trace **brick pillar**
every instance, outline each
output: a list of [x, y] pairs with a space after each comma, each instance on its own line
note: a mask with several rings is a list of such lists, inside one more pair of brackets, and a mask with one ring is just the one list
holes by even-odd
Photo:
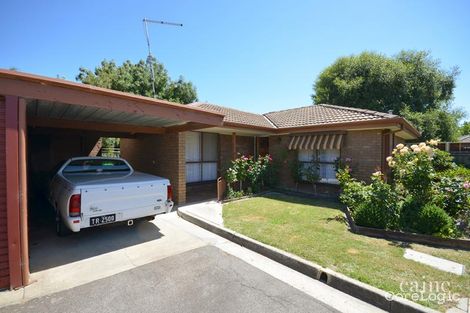
[[185, 137], [184, 133], [171, 133], [169, 134], [155, 135], [132, 139], [128, 139], [122, 138], [120, 145], [122, 157], [130, 162], [136, 170], [168, 178], [173, 186], [174, 200], [177, 204], [182, 204], [186, 202], [186, 175], [185, 152]]

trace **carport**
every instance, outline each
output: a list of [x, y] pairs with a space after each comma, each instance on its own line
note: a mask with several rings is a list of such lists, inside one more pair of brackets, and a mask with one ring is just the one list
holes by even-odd
[[28, 285], [29, 278], [28, 215], [36, 202], [40, 202], [37, 196], [43, 193], [47, 174], [60, 161], [73, 156], [89, 154], [100, 137], [122, 137], [122, 156], [128, 159], [137, 169], [169, 178], [173, 185], [176, 201], [180, 203], [185, 203], [186, 191], [184, 137], [183, 131], [193, 130], [222, 125], [223, 115], [188, 106], [62, 80], [5, 70], [0, 70], [0, 253], [0, 288], [15, 288]]

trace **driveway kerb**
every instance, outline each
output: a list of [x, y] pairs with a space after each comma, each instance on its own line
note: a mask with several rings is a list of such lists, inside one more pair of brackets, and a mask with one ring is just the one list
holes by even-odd
[[262, 255], [314, 279], [319, 280], [334, 288], [386, 311], [394, 313], [438, 313], [434, 310], [400, 297], [396, 297], [389, 293], [346, 276], [294, 255], [284, 251], [257, 241], [253, 239], [201, 218], [181, 208], [178, 211], [178, 215], [182, 218], [196, 225], [214, 233], [224, 238]]

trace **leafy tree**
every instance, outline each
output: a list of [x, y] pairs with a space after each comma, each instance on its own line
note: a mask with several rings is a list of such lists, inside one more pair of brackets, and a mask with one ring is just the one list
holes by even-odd
[[423, 112], [429, 109], [441, 108], [452, 99], [455, 86], [455, 79], [459, 72], [457, 68], [447, 71], [440, 68], [439, 61], [432, 59], [429, 53], [424, 51], [403, 51], [393, 58], [381, 54], [370, 52], [364, 52], [356, 56], [342, 57], [338, 59], [321, 73], [315, 83], [314, 88], [315, 93], [312, 97], [315, 103], [328, 103], [338, 105], [344, 105], [381, 111], [391, 110], [397, 114], [407, 105], [414, 112]]
[[458, 133], [458, 122], [462, 115], [460, 111], [450, 110], [449, 105], [453, 98], [453, 93], [455, 86], [455, 80], [459, 73], [458, 67], [448, 70], [442, 69], [438, 60], [432, 58], [429, 52], [423, 51], [402, 51], [393, 57], [371, 52], [367, 52], [338, 59], [321, 73], [314, 84], [314, 94], [312, 98], [315, 103], [326, 103], [367, 109], [385, 112], [390, 111], [396, 114], [403, 114], [420, 129], [425, 139], [437, 136], [443, 140], [455, 139]]
[[458, 126], [458, 122], [464, 115], [462, 111], [458, 110], [433, 109], [423, 112], [413, 112], [407, 106], [401, 111], [401, 115], [413, 124], [422, 134], [422, 139], [429, 140], [438, 138], [444, 141], [457, 141], [460, 131]]
[[469, 121], [465, 121], [460, 128], [460, 134], [463, 135], [470, 135], [470, 123]]
[[[128, 60], [119, 66], [113, 61], [103, 60], [100, 65], [92, 71], [86, 68], [80, 66], [79, 73], [75, 78], [83, 83], [106, 88], [135, 94], [149, 97], [153, 97], [152, 82], [152, 78], [148, 66], [143, 59], [135, 64]], [[197, 96], [196, 89], [192, 83], [187, 81], [181, 76], [175, 81], [171, 80], [164, 66], [154, 59], [153, 64], [155, 75], [155, 82], [156, 98], [162, 99], [185, 104], [197, 101]]]

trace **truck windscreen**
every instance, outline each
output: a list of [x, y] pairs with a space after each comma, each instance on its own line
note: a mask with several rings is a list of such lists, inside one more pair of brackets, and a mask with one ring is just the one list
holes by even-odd
[[80, 159], [78, 160], [73, 160], [63, 169], [62, 173], [89, 173], [112, 172], [130, 172], [131, 170], [129, 166], [123, 161], [118, 159]]

